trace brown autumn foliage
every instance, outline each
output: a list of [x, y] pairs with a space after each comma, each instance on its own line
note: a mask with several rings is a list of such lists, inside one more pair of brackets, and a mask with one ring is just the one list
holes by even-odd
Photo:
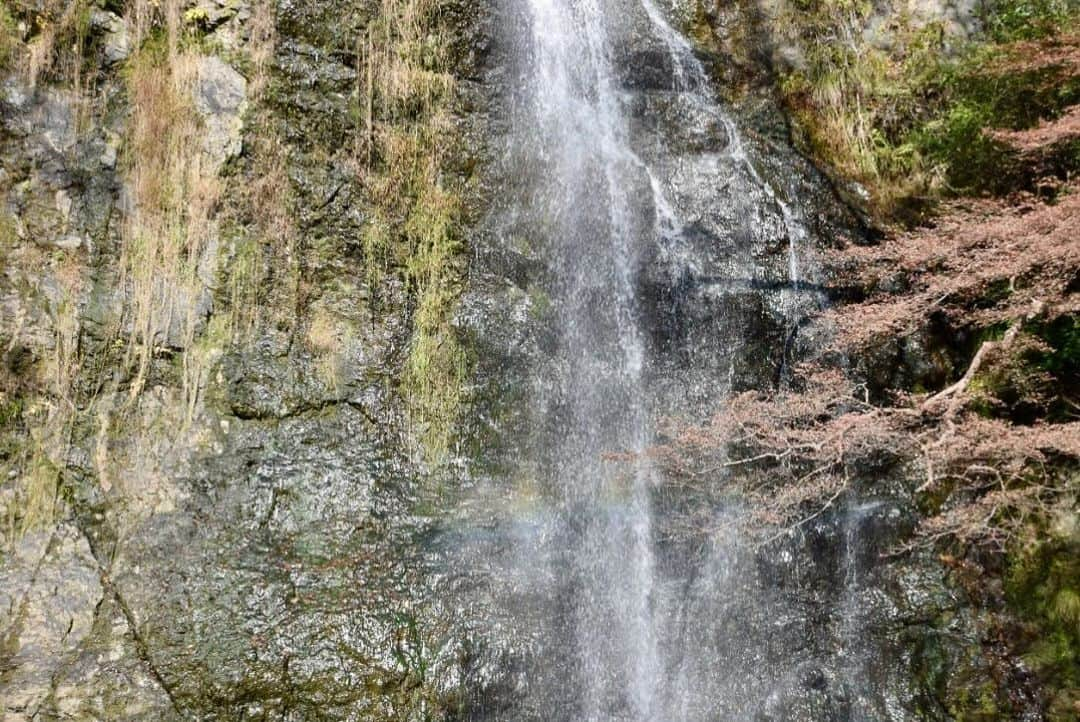
[[731, 397], [706, 425], [669, 425], [665, 442], [650, 451], [653, 459], [672, 483], [740, 497], [748, 502], [750, 527], [766, 539], [785, 529], [803, 524], [831, 508], [857, 479], [901, 468], [904, 477], [922, 480], [912, 491], [941, 507], [917, 529], [916, 545], [949, 538], [968, 543], [1003, 545], [1023, 533], [1025, 520], [1035, 514], [1046, 515], [1058, 507], [1073, 508], [1080, 487], [1075, 478], [1075, 466], [1080, 460], [1080, 422], [1026, 426], [983, 417], [937, 398], [909, 399], [908, 403], [886, 408], [868, 404], [861, 388], [850, 383], [840, 371], [805, 367], [806, 385], [802, 391], [747, 392]]
[[1006, 326], [1008, 331], [981, 344], [953, 384], [918, 396], [894, 389], [889, 405], [872, 404], [868, 390], [839, 368], [813, 364], [799, 368], [794, 388], [734, 395], [705, 425], [669, 423], [663, 442], [651, 451], [667, 482], [747, 501], [749, 525], [767, 540], [830, 509], [854, 485], [888, 477], [908, 481], [915, 499], [927, 513], [911, 543], [916, 546], [946, 540], [1001, 549], [1031, 531], [1031, 519], [1052, 520], [1057, 512], [1076, 508], [1080, 487], [1080, 416], [1023, 425], [979, 414], [985, 378], [1007, 378], [1029, 396], [1054, 394], [1069, 401], [1075, 379], [1058, 379], [1023, 362], [1025, 356], [1050, 350], [1028, 327], [1077, 314], [1080, 298], [1075, 288], [1080, 266], [1080, 187], [1075, 183], [1060, 189], [1056, 202], [1048, 203], [1024, 194], [1005, 199], [965, 199], [944, 208], [934, 227], [898, 234], [870, 247], [850, 246], [826, 259], [839, 283], [868, 289], [864, 301], [828, 309], [818, 321], [833, 330], [832, 350], [850, 359], [865, 354], [884, 339], [916, 333], [933, 313], [945, 314], [954, 328], [983, 329]]
[[1080, 140], [1080, 106], [1074, 106], [1060, 117], [1052, 120], [1044, 120], [1034, 127], [1026, 130], [998, 130], [988, 133], [991, 137], [1023, 153], [1036, 153], [1059, 144]]
[[1022, 73], [1049, 68], [1057, 68], [1062, 76], [1077, 72], [1080, 68], [1080, 37], [1075, 33], [1064, 32], [1036, 39], [1016, 41], [1008, 45], [1006, 52], [990, 60], [985, 69], [989, 72], [1006, 73]]
[[1080, 269], [1080, 189], [1076, 183], [1062, 190], [1059, 202], [1047, 204], [1027, 193], [1003, 199], [966, 199], [947, 206], [934, 226], [896, 235], [873, 247], [852, 246], [832, 253], [826, 260], [841, 283], [870, 290], [866, 302], [833, 308], [828, 315], [838, 328], [837, 342], [842, 350], [856, 352], [886, 335], [902, 335], [912, 332], [931, 312], [940, 311], [962, 324], [980, 327], [1022, 319], [1040, 305], [1043, 317], [1054, 317], [1078, 312], [1080, 296], [1068, 292]]

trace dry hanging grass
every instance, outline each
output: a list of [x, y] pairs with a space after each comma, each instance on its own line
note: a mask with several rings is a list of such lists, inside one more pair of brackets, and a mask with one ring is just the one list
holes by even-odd
[[[126, 73], [132, 108], [125, 156], [127, 177], [134, 205], [125, 223], [122, 266], [130, 292], [129, 358], [135, 372], [129, 395], [134, 400], [145, 384], [153, 356], [160, 349], [189, 348], [194, 340], [197, 324], [198, 297], [203, 288], [198, 269], [211, 236], [215, 231], [213, 216], [223, 185], [204, 154], [201, 122], [193, 106], [193, 92], [199, 70], [199, 55], [192, 50], [177, 50], [173, 41], [166, 46], [150, 41], [130, 61]], [[196, 372], [185, 365], [185, 390], [189, 395]]]
[[359, 123], [355, 153], [362, 182], [377, 207], [362, 236], [368, 284], [376, 296], [379, 284], [388, 269], [398, 269], [415, 301], [412, 338], [402, 386], [413, 429], [429, 459], [440, 461], [449, 450], [452, 428], [460, 411], [467, 360], [451, 325], [451, 317], [461, 292], [460, 245], [461, 202], [456, 192], [443, 181], [444, 149], [452, 145], [450, 107], [454, 92], [454, 77], [445, 70], [448, 62], [437, 0], [383, 0], [382, 9], [356, 44], [361, 61], [357, 89]]

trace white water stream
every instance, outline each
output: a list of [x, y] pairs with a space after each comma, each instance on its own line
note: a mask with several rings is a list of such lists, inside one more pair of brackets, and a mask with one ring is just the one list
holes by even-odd
[[[658, 566], [652, 493], [656, 482], [645, 453], [654, 433], [646, 386], [649, 349], [638, 277], [647, 248], [678, 255], [689, 218], [677, 199], [687, 192], [673, 167], [655, 161], [665, 136], [638, 132], [628, 78], [641, 69], [626, 66], [629, 48], [651, 47], [665, 93], [678, 100], [692, 137], [718, 127], [723, 141], [702, 141], [693, 161], [708, 173], [701, 183], [750, 182], [759, 197], [776, 207], [788, 239], [788, 282], [799, 280], [798, 243], [807, 236], [797, 212], [764, 180], [748, 154], [734, 122], [721, 108], [702, 64], [653, 0], [520, 0], [527, 4], [527, 33], [517, 41], [525, 86], [515, 118], [515, 156], [528, 171], [530, 191], [515, 213], [529, 218], [529, 232], [539, 234], [554, 280], [551, 291], [558, 335], [557, 350], [541, 383], [549, 430], [543, 486], [553, 512], [520, 540], [515, 581], [547, 601], [548, 617], [541, 616], [544, 665], [530, 674], [531, 713], [545, 720], [645, 722], [718, 719], [742, 706], [736, 699], [704, 707], [690, 691], [700, 673], [697, 662], [671, 658], [668, 636], [681, 627], [694, 601], [672, 590]], [[605, 458], [614, 453], [633, 460], [615, 465]], [[725, 575], [719, 566], [707, 577], [714, 584]], [[695, 273], [693, 253], [686, 253], [685, 264]], [[709, 563], [725, 565], [723, 554]], [[753, 269], [737, 269], [748, 278]]]

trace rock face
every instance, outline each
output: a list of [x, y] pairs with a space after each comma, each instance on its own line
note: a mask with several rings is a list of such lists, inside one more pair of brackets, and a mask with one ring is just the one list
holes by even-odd
[[131, 39], [127, 23], [114, 13], [102, 10], [94, 7], [90, 12], [90, 25], [92, 29], [102, 35], [102, 50], [105, 63], [109, 65], [121, 62], [130, 55], [132, 48]]
[[[128, 720], [282, 718], [407, 719], [443, 714], [459, 705], [458, 647], [431, 598], [422, 543], [433, 494], [406, 438], [401, 399], [395, 390], [409, 333], [409, 306], [399, 282], [388, 272], [375, 303], [361, 237], [371, 205], [354, 155], [356, 58], [337, 51], [352, 44], [370, 9], [347, 3], [234, 5], [195, 5], [181, 19], [189, 39], [222, 48], [220, 55], [199, 52], [177, 103], [199, 124], [198, 144], [173, 151], [199, 154], [180, 177], [146, 176], [163, 184], [160, 197], [132, 187], [128, 63], [161, 49], [158, 38], [139, 38], [132, 20], [95, 8], [86, 29], [84, 62], [94, 64], [95, 105], [71, 89], [61, 51], [34, 86], [17, 66], [5, 70], [0, 153], [2, 203], [2, 444], [4, 540], [0, 563], [0, 716], [7, 720], [58, 718]], [[138, 390], [129, 363], [140, 342], [131, 310], [140, 291], [130, 281], [133, 206], [161, 197], [159, 215], [191, 238], [194, 221], [203, 244], [196, 259], [176, 258], [183, 270], [162, 268], [149, 288], [175, 294]], [[152, 117], [163, 144], [186, 139], [170, 131], [171, 117]], [[266, 315], [243, 339], [233, 331], [249, 311]], [[255, 302], [237, 295], [251, 275], [262, 279]], [[167, 215], [175, 197], [184, 199], [180, 224]], [[187, 335], [187, 314], [198, 317], [194, 338]], [[161, 69], [148, 82], [167, 82], [169, 73]], [[165, 97], [148, 84], [140, 97]]]
[[10, 655], [5, 700], [7, 707], [32, 719], [50, 693], [54, 674], [74, 656], [83, 640], [90, 634], [96, 606], [104, 596], [95, 561], [84, 538], [73, 526], [62, 525], [54, 533], [40, 532], [26, 536], [5, 563], [2, 579], [4, 591], [0, 601], [4, 614], [0, 621], [0, 628], [5, 630], [5, 645]]
[[[0, 549], [0, 718], [9, 719], [207, 720], [266, 719], [308, 720], [555, 719], [529, 701], [530, 666], [542, 659], [544, 640], [520, 625], [538, 611], [499, 585], [515, 568], [521, 539], [545, 524], [541, 509], [498, 506], [536, 475], [526, 462], [562, 428], [532, 433], [547, 410], [537, 402], [537, 379], [554, 377], [553, 256], [532, 231], [543, 220], [515, 215], [533, 187], [514, 148], [517, 59], [505, 29], [522, 20], [511, 3], [440, 3], [447, 58], [436, 58], [431, 37], [407, 50], [454, 75], [453, 136], [438, 180], [469, 187], [467, 249], [449, 262], [468, 267], [468, 286], [451, 325], [469, 349], [468, 407], [451, 460], [432, 467], [415, 451], [403, 389], [417, 300], [393, 252], [373, 259], [379, 221], [408, 226], [408, 218], [380, 219], [379, 200], [415, 189], [379, 185], [369, 166], [373, 78], [375, 23], [402, 9], [381, 2], [198, 2], [173, 19], [199, 53], [183, 106], [199, 116], [200, 176], [166, 180], [154, 195], [132, 187], [129, 64], [143, 52], [160, 52], [166, 24], [153, 3], [150, 34], [111, 2], [92, 8], [84, 27], [57, 26], [52, 63], [30, 82], [26, 41], [42, 42], [43, 15], [18, 3], [19, 62], [3, 69], [0, 150], [0, 510], [11, 522]], [[785, 384], [792, 363], [813, 353], [818, 335], [802, 318], [822, 301], [813, 256], [840, 234], [859, 237], [864, 231], [815, 170], [791, 148], [784, 117], [764, 80], [721, 116], [700, 104], [700, 87], [687, 87], [638, 8], [627, 41], [615, 49], [634, 147], [657, 171], [684, 223], [643, 243], [636, 273], [652, 415], [702, 416], [724, 392]], [[935, 690], [976, 634], [962, 601], [932, 558], [885, 564], [876, 557], [910, 526], [914, 511], [900, 501], [903, 470], [890, 469], [865, 483], [876, 491], [759, 550], [710, 536], [711, 526], [658, 542], [676, 642], [698, 645], [684, 667], [711, 684], [677, 691], [695, 714], [750, 690], [758, 720], [948, 719]], [[137, 198], [183, 198], [173, 226], [180, 251], [141, 288], [130, 279], [141, 248], [129, 231]], [[663, 531], [685, 523], [687, 504], [665, 487], [655, 491]], [[164, 333], [142, 333], [131, 310], [141, 302], [166, 308]], [[702, 55], [709, 82], [722, 83], [730, 71], [720, 55]], [[418, 111], [431, 87], [400, 89], [407, 115]], [[178, 267], [185, 292], [163, 293], [157, 278]], [[92, 67], [87, 96], [65, 72]], [[416, 137], [391, 124], [378, 130], [402, 145]], [[205, 244], [189, 252], [194, 223]]]
[[239, 154], [241, 148], [243, 124], [242, 117], [246, 107], [246, 80], [234, 69], [215, 56], [200, 57], [193, 94], [195, 107], [202, 117], [206, 133], [204, 149], [211, 164], [209, 171], [217, 172], [225, 161]]

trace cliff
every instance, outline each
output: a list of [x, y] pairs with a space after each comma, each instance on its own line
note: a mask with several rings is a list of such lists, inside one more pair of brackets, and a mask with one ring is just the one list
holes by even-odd
[[[528, 685], [550, 654], [542, 621], [517, 629], [531, 590], [504, 590], [526, 529], [543, 524], [541, 469], [568, 435], [558, 396], [536, 380], [571, 376], [557, 349], [558, 242], [540, 239], [554, 219], [524, 211], [542, 186], [519, 127], [521, 68], [506, 33], [523, 22], [516, 6], [448, 0], [161, 0], [9, 0], [0, 7], [0, 694], [5, 719], [553, 719]], [[976, 2], [763, 1], [678, 3], [670, 10], [735, 121], [728, 127], [703, 110], [700, 89], [679, 86], [682, 70], [636, 15], [617, 62], [640, 162], [663, 168], [675, 203], [695, 219], [643, 251], [633, 284], [640, 299], [646, 406], [659, 428], [646, 453], [656, 466], [657, 556], [687, 591], [678, 625], [708, 668], [776, 658], [747, 687], [770, 692], [756, 719], [1073, 719], [1078, 708], [1077, 335], [1080, 62], [1075, 3], [1055, 0]], [[640, 184], [650, 221], [664, 226], [656, 191]], [[683, 694], [694, 703], [732, 691], [706, 686]], [[636, 464], [642, 454], [611, 448], [610, 464]]]

